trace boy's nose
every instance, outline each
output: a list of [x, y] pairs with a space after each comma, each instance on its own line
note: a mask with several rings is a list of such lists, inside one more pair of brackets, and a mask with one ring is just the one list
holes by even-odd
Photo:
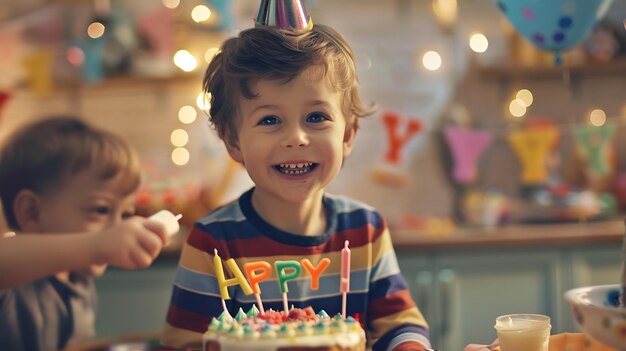
[[123, 219], [121, 215], [111, 215], [108, 222], [108, 226], [112, 226], [120, 223], [124, 220]]
[[309, 142], [307, 133], [300, 127], [297, 127], [287, 131], [285, 138], [285, 142], [284, 143], [287, 148], [293, 147], [302, 147], [307, 146]]

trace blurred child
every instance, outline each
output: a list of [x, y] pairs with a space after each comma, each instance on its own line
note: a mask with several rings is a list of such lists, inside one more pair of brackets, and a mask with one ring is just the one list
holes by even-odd
[[102, 275], [108, 264], [130, 269], [147, 267], [152, 263], [167, 240], [162, 224], [139, 217], [134, 217], [134, 196], [140, 182], [140, 170], [137, 156], [127, 143], [116, 135], [94, 128], [75, 118], [54, 117], [26, 126], [12, 135], [4, 144], [0, 152], [0, 195], [7, 224], [17, 235], [0, 238], [0, 344], [3, 350], [58, 350], [94, 337], [95, 315], [97, 304], [92, 276]]
[[[366, 331], [369, 346], [376, 350], [422, 350], [430, 347], [427, 324], [414, 302], [399, 269], [385, 221], [375, 209], [354, 200], [327, 194], [326, 188], [339, 172], [345, 159], [350, 155], [358, 128], [358, 118], [370, 113], [371, 109], [361, 103], [353, 53], [343, 37], [328, 26], [316, 25], [301, 32], [260, 25], [224, 42], [219, 53], [211, 61], [204, 77], [203, 90], [212, 94], [210, 118], [232, 158], [244, 166], [255, 185], [238, 199], [210, 213], [195, 224], [183, 249], [162, 341], [166, 346], [181, 347], [199, 344], [211, 320], [223, 311], [213, 261], [215, 248], [222, 260], [234, 258], [239, 268], [250, 262], [267, 261], [273, 267], [276, 260], [308, 258], [314, 265], [326, 256], [332, 263], [320, 278], [320, 290], [312, 290], [304, 283], [289, 292], [289, 304], [301, 308], [312, 306], [315, 311], [325, 310], [330, 316], [341, 312], [341, 295], [337, 281], [344, 242], [349, 239], [352, 255], [352, 277], [347, 302], [347, 314], [360, 320]], [[234, 286], [225, 305], [233, 316], [241, 306], [247, 312], [255, 301], [254, 297], [246, 296], [239, 286]], [[265, 309], [283, 310], [280, 289], [260, 289]], [[275, 272], [262, 286], [279, 286]]]

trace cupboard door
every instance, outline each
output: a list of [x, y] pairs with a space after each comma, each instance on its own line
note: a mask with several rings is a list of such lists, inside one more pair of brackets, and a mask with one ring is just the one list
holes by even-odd
[[[435, 281], [434, 292], [435, 309], [434, 313], [437, 317], [436, 325], [431, 325], [437, 338], [432, 341], [437, 349], [450, 350], [462, 350], [464, 346], [470, 343], [489, 343], [496, 337], [494, 327], [496, 316], [513, 313], [537, 313], [552, 316], [556, 316], [556, 304], [555, 297], [561, 283], [558, 272], [559, 260], [558, 252], [517, 251], [503, 252], [501, 249], [499, 253], [487, 252], [477, 252], [452, 254], [448, 253], [436, 259], [434, 277]], [[558, 323], [553, 323], [553, 331], [561, 329]]]
[[171, 295], [174, 278], [177, 266], [175, 263], [165, 263], [155, 262], [152, 266], [145, 270], [130, 271], [111, 268], [100, 278], [95, 280], [98, 296], [98, 311], [96, 319], [96, 329], [97, 337], [116, 338], [128, 333], [161, 331], [165, 324], [165, 319]]

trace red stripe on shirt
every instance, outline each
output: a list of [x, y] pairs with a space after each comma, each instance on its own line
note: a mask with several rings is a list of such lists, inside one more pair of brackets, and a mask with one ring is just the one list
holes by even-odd
[[176, 307], [174, 304], [171, 304], [168, 310], [167, 317], [167, 322], [174, 327], [182, 329], [185, 329], [200, 333], [204, 333], [207, 329], [212, 317], [206, 316]]
[[401, 312], [415, 307], [415, 303], [413, 301], [409, 290], [401, 290], [392, 294], [370, 301], [368, 305], [368, 314], [372, 320], [378, 319], [383, 317]]

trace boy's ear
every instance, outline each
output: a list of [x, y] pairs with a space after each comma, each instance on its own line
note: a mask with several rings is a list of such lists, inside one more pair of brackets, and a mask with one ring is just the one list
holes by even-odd
[[347, 158], [350, 154], [355, 140], [358, 129], [358, 121], [357, 117], [354, 117], [354, 121], [346, 126], [346, 129], [344, 134], [343, 147], [343, 159]]
[[230, 135], [232, 134], [227, 134], [224, 138], [224, 142], [228, 152], [232, 159], [241, 164], [243, 164], [243, 157], [239, 146], [238, 139], [237, 137]]
[[13, 209], [17, 224], [21, 231], [28, 232], [38, 232], [40, 224], [39, 221], [41, 198], [36, 193], [31, 190], [25, 190], [20, 190], [15, 199], [13, 205]]

